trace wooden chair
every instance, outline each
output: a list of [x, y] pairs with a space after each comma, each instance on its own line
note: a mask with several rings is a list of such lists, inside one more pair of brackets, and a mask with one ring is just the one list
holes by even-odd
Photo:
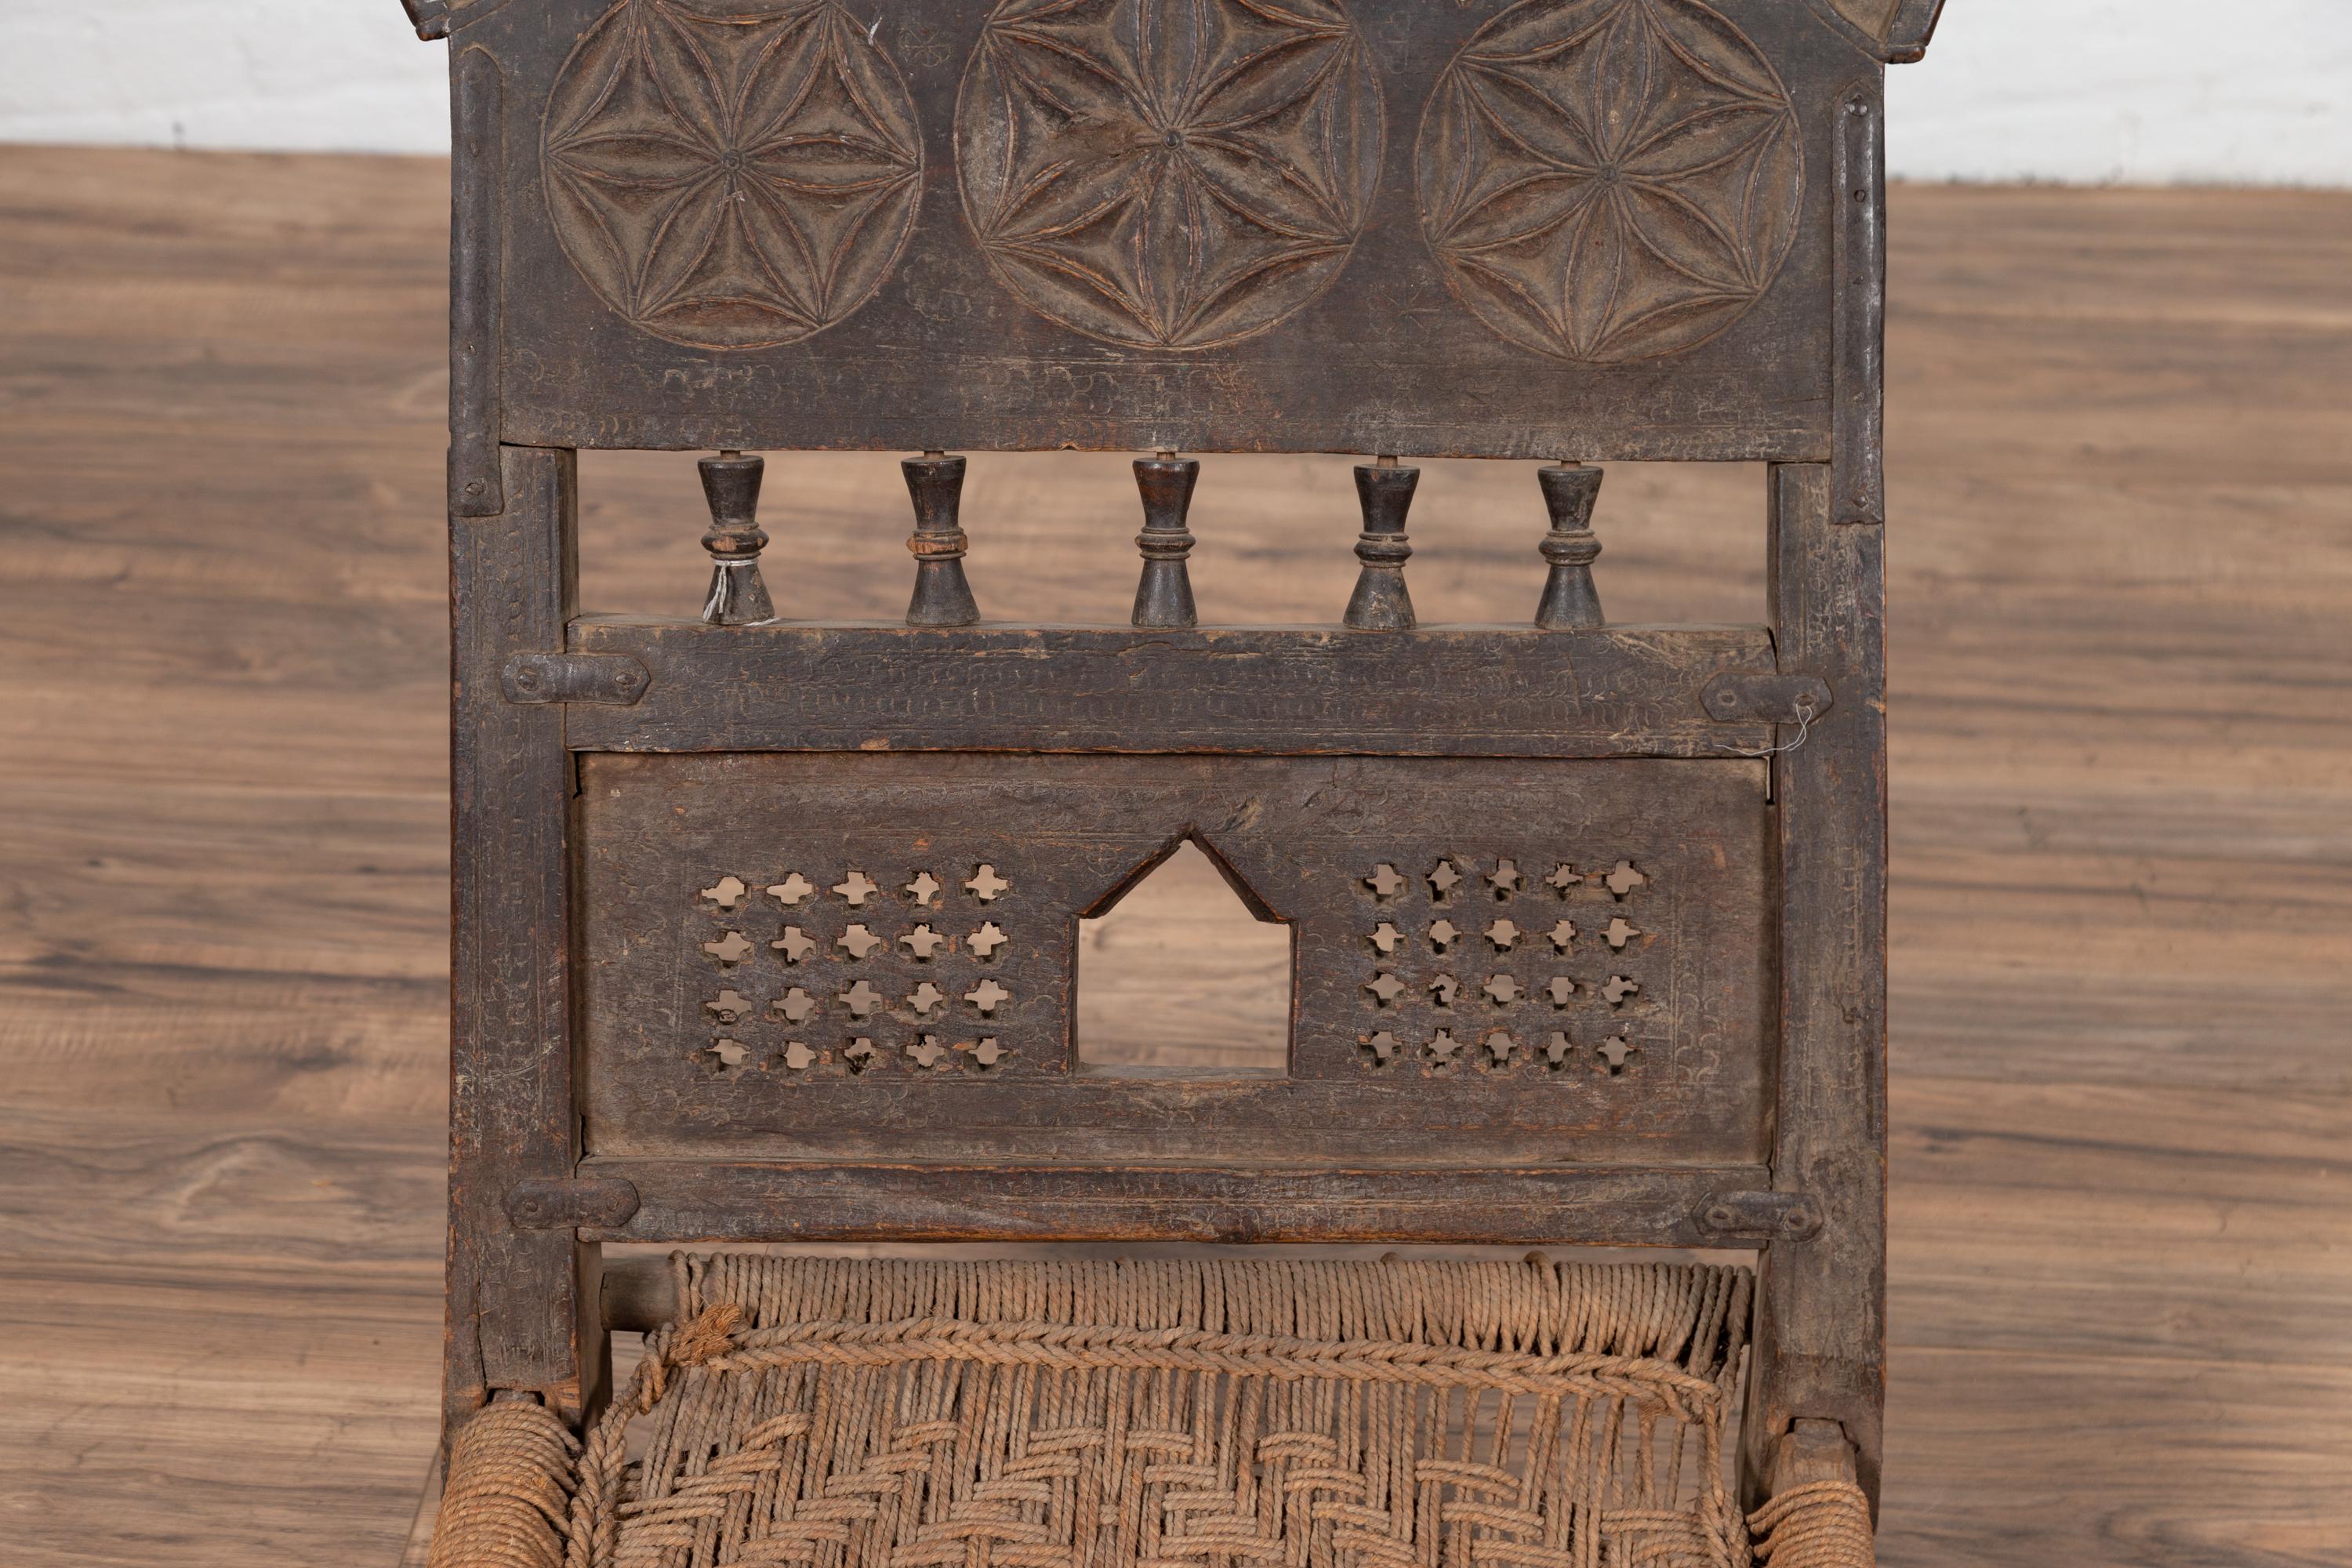
[[[859, 10], [824, 0], [406, 0], [420, 34], [450, 40], [455, 124], [451, 426], [455, 953], [444, 1563], [1733, 1563], [1749, 1541], [1680, 1445], [1742, 1411], [1738, 1485], [1775, 1568], [1865, 1562], [1881, 1455], [1884, 1279], [1883, 64], [1920, 54], [1938, 0], [951, 0]], [[1072, 1037], [1076, 929], [1190, 841], [1294, 944], [1287, 1072], [1212, 1077], [1092, 1069]], [[966, 563], [958, 450], [1139, 450], [1140, 574], [1131, 626], [1040, 626], [982, 617], [1015, 595]], [[1201, 625], [1186, 570], [1197, 452], [1360, 453], [1360, 581], [1336, 626]], [[1594, 509], [1607, 459], [1763, 463], [1769, 626], [1612, 626], [1596, 594]], [[761, 448], [908, 450], [915, 581], [905, 626], [845, 624], [761, 579]], [[1738, 1250], [1756, 1268], [1470, 1264], [828, 1264], [723, 1257], [604, 1271], [604, 1243], [1002, 1242], [1450, 1243]], [[701, 616], [581, 616], [573, 596], [578, 448], [701, 449], [714, 583]], [[1406, 583], [1414, 455], [1535, 461], [1527, 625], [1420, 626]], [[652, 1331], [637, 1384], [609, 1388], [613, 1327]]]

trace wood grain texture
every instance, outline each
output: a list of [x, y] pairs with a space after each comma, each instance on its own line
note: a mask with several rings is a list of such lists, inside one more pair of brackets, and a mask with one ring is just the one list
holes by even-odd
[[[2340, 287], [2352, 258], [2352, 197], [2315, 194], [1897, 190], [1893, 196], [1889, 448], [1892, 707], [1890, 1394], [1881, 1549], [1884, 1563], [2336, 1568], [2352, 1536], [2352, 1212], [2340, 1171], [2352, 1136], [2352, 688], [2341, 631], [2352, 605], [2352, 333]], [[445, 169], [431, 163], [0, 149], [1, 641], [13, 685], [0, 710], [0, 1387], [8, 1560], [27, 1567], [396, 1561], [436, 1429], [446, 1076]], [[984, 607], [1121, 624], [1134, 588], [1134, 484], [1125, 456], [973, 456], [963, 515]], [[1204, 461], [1192, 569], [1204, 619], [1332, 620], [1349, 595], [1360, 513], [1343, 459]], [[1598, 513], [1602, 600], [1622, 621], [1757, 621], [1762, 595], [1757, 471], [1612, 467]], [[906, 610], [905, 491], [893, 455], [772, 458], [770, 525], [808, 613], [888, 621]], [[1427, 621], [1518, 621], [1540, 585], [1545, 511], [1528, 468], [1426, 463], [1413, 512], [1413, 596]], [[709, 576], [693, 462], [662, 455], [583, 459], [583, 599], [597, 608], [691, 615]]]

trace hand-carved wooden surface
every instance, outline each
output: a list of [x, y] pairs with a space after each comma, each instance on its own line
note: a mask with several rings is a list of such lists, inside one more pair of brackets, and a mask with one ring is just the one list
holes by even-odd
[[551, 219], [567, 254], [607, 305], [645, 330], [684, 345], [740, 350], [794, 342], [845, 319], [878, 289], [914, 227], [923, 161], [914, 104], [894, 66], [835, 0], [730, 0], [715, 14], [667, 0], [622, 0], [588, 30], [560, 71], [546, 110], [543, 168]]
[[1617, 459], [1824, 460], [1829, 455], [1829, 134], [1843, 94], [1875, 69], [1836, 19], [1797, 0], [979, 0], [862, 9], [850, 0], [539, 0], [484, 13], [463, 32], [469, 132], [460, 193], [497, 243], [461, 247], [467, 300], [497, 303], [468, 390], [503, 442], [574, 447], [1269, 450]]
[[1684, 351], [1718, 333], [1755, 303], [1773, 279], [1796, 232], [1804, 181], [1796, 113], [1773, 68], [1738, 27], [1698, 0], [1524, 0], [1476, 32], [1444, 75], [1423, 120], [1417, 156], [1424, 225], [1454, 293], [1491, 328], [1516, 343], [1570, 360], [1611, 363]]
[[1339, 0], [1305, 0], [1282, 7], [1223, 0], [1003, 0], [983, 30], [961, 96], [957, 156], [965, 205], [974, 233], [1003, 283], [1046, 317], [1095, 337], [1135, 346], [1198, 349], [1233, 342], [1273, 326], [1332, 284], [1349, 257], [1378, 183], [1383, 140], [1381, 91], [1366, 47]]
[[[1752, 763], [782, 752], [583, 757], [583, 901], [591, 1142], [604, 1154], [726, 1145], [786, 1158], [1305, 1160], [1413, 1163], [1434, 1155], [1538, 1164], [1580, 1160], [1752, 1157], [1761, 1128], [1766, 910], [1761, 766]], [[1078, 921], [1103, 913], [1187, 838], [1217, 859], [1256, 915], [1291, 929], [1295, 983], [1287, 1077], [1086, 1068], [1071, 1048]]]

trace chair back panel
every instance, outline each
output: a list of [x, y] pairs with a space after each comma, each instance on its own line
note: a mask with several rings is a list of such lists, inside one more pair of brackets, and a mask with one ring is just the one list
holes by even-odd
[[459, 205], [497, 230], [500, 280], [472, 325], [499, 342], [477, 365], [508, 443], [567, 447], [1276, 450], [1544, 458], [1822, 460], [1831, 449], [1833, 131], [1841, 96], [1878, 73], [1823, 10], [1792, 0], [1531, 0], [1506, 6], [1402, 0], [978, 0], [859, 10], [833, 0], [540, 0], [479, 10], [457, 38], [472, 87], [467, 170], [496, 192]]

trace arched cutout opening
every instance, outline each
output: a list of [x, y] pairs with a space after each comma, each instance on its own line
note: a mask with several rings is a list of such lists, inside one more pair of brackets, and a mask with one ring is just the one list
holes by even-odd
[[1080, 925], [1074, 1025], [1080, 1071], [1139, 1076], [1223, 1078], [1282, 1076], [1287, 1069], [1293, 961], [1290, 927], [1271, 921], [1234, 876], [1189, 837], [1112, 894]]

